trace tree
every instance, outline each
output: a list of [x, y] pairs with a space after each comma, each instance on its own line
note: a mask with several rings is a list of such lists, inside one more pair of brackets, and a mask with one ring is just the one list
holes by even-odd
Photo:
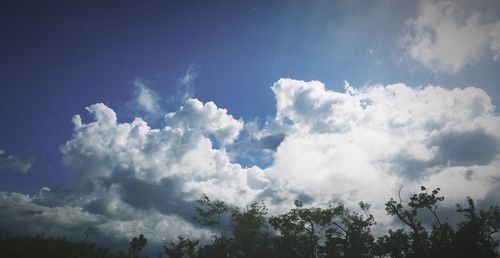
[[[250, 204], [243, 212], [238, 208], [230, 207], [223, 202], [217, 200], [213, 201], [203, 193], [198, 201], [199, 206], [195, 208], [197, 216], [193, 218], [196, 223], [216, 229], [216, 234], [212, 243], [200, 246], [197, 253], [198, 257], [264, 257], [270, 254], [271, 250], [269, 247], [270, 235], [268, 231], [268, 225], [265, 216], [267, 213], [267, 208], [264, 202]], [[223, 230], [223, 219], [228, 219], [232, 222], [225, 224], [230, 227], [231, 231]], [[232, 238], [225, 235], [232, 233]]]
[[0, 257], [6, 257], [39, 258], [67, 257], [76, 258], [126, 258], [126, 256], [96, 245], [96, 244], [84, 242], [76, 242], [60, 237], [48, 237], [43, 235], [29, 236], [10, 236], [2, 235], [0, 238]]
[[[466, 207], [457, 204], [457, 212], [463, 215], [465, 220], [453, 226], [441, 220], [438, 214], [439, 205], [445, 198], [439, 195], [439, 187], [431, 191], [422, 186], [419, 193], [412, 195], [408, 202], [404, 203], [400, 196], [398, 202], [392, 198], [386, 203], [386, 212], [401, 222], [405, 227], [398, 229], [388, 229], [388, 234], [375, 239], [370, 231], [375, 222], [374, 218], [370, 213], [370, 205], [363, 202], [359, 202], [359, 210], [349, 210], [341, 203], [324, 208], [306, 207], [298, 200], [293, 203], [295, 207], [285, 213], [267, 218], [268, 207], [261, 201], [249, 205], [244, 209], [230, 207], [223, 202], [210, 200], [208, 196], [201, 194], [195, 220], [202, 225], [217, 229], [213, 242], [200, 246], [198, 241], [193, 241], [179, 236], [177, 240], [164, 245], [164, 251], [169, 257], [178, 258], [232, 257], [237, 258], [257, 257], [313, 258], [396, 257], [400, 258], [467, 257], [498, 257], [500, 218], [500, 209], [498, 205], [485, 210], [478, 211], [472, 199], [468, 198]], [[427, 213], [431, 218], [431, 222], [425, 223], [420, 218]]]
[[498, 239], [493, 238], [495, 234], [497, 234], [500, 227], [500, 208], [498, 205], [489, 207], [489, 210], [481, 210], [477, 213], [474, 201], [469, 197], [467, 197], [467, 201], [468, 207], [463, 207], [457, 203], [457, 212], [461, 213], [465, 217], [465, 221], [459, 223], [456, 233], [453, 237], [454, 246], [453, 250], [455, 251], [456, 257], [499, 257], [498, 252], [498, 248], [499, 244]]
[[139, 237], [134, 237], [129, 243], [129, 256], [132, 257], [139, 257], [138, 253], [145, 247], [147, 243], [147, 239], [142, 235], [144, 234], [140, 234]]
[[214, 241], [211, 245], [207, 245], [200, 247], [199, 252], [199, 257], [229, 257], [231, 245], [232, 240], [228, 238], [223, 234], [222, 227], [222, 219], [225, 214], [230, 212], [230, 208], [222, 201], [217, 200], [213, 201], [205, 194], [201, 194], [199, 200], [197, 200], [199, 206], [195, 207], [197, 216], [192, 219], [201, 225], [211, 227], [216, 229], [217, 233], [214, 237]]
[[211, 201], [207, 195], [201, 194], [197, 202], [199, 206], [195, 208], [197, 216], [192, 219], [196, 222], [204, 226], [215, 227], [221, 237], [222, 235], [222, 216], [230, 210], [229, 206], [222, 201], [217, 200]]
[[280, 243], [280, 248], [284, 252], [286, 257], [365, 257], [370, 255], [370, 250], [374, 239], [370, 232], [370, 228], [374, 223], [373, 217], [369, 212], [369, 206], [361, 201], [360, 206], [363, 212], [362, 214], [350, 211], [341, 204], [324, 209], [318, 208], [303, 208], [303, 204], [299, 201], [295, 201], [295, 207], [287, 213], [271, 218], [270, 221], [271, 226], [280, 232], [282, 237]]
[[232, 249], [234, 245], [232, 243], [233, 241], [234, 240], [224, 236], [216, 235], [214, 238], [213, 242], [210, 244], [204, 245], [199, 248], [197, 257], [202, 258], [225, 258], [232, 257], [231, 253], [235, 252]]
[[242, 212], [239, 209], [235, 208], [231, 210], [232, 232], [234, 239], [233, 243], [235, 252], [233, 253], [233, 257], [271, 257], [272, 253], [270, 242], [271, 242], [271, 237], [268, 231], [268, 227], [267, 220], [265, 216], [267, 214], [268, 210], [264, 202], [257, 202], [247, 206], [246, 210]]
[[395, 230], [389, 229], [388, 234], [378, 238], [374, 246], [373, 254], [377, 256], [400, 258], [407, 257], [410, 252], [411, 247], [410, 246], [410, 238], [408, 234], [403, 229], [399, 229]]
[[163, 247], [165, 254], [166, 254], [171, 258], [193, 258], [197, 257], [197, 253], [196, 246], [198, 245], [199, 241], [193, 241], [189, 239], [185, 239], [185, 238], [181, 236], [177, 236], [177, 241], [172, 241], [169, 243], [164, 245]]
[[371, 234], [371, 228], [375, 223], [373, 216], [369, 213], [370, 205], [360, 201], [359, 206], [362, 213], [355, 212], [345, 208], [342, 204], [338, 204], [334, 209], [334, 215], [329, 227], [327, 229], [326, 241], [324, 249], [324, 253], [326, 257], [371, 257], [373, 242], [374, 244], [374, 238]]
[[[389, 214], [397, 217], [402, 223], [410, 228], [409, 233], [403, 229], [389, 230], [389, 234], [379, 238], [374, 249], [375, 255], [398, 257], [500, 257], [498, 253], [498, 239], [495, 235], [500, 227], [500, 209], [498, 205], [489, 207], [489, 209], [477, 211], [473, 200], [467, 196], [468, 207], [463, 207], [457, 203], [457, 212], [464, 215], [465, 220], [457, 224], [455, 228], [448, 224], [441, 221], [437, 213], [438, 204], [444, 200], [444, 196], [438, 196], [440, 189], [436, 188], [429, 193], [423, 185], [420, 193], [413, 195], [407, 205], [403, 205], [400, 197], [398, 202], [391, 198], [386, 204], [386, 210]], [[423, 223], [417, 218], [420, 210], [426, 210], [435, 218], [430, 226]]]
[[280, 254], [284, 257], [317, 257], [319, 249], [319, 243], [321, 238], [325, 239], [325, 230], [321, 230], [320, 227], [325, 228], [331, 219], [331, 216], [319, 208], [303, 208], [303, 203], [297, 200], [295, 202], [295, 208], [284, 214], [270, 218], [269, 222], [272, 227], [280, 232], [281, 237], [277, 245]]
[[95, 226], [87, 226], [84, 230], [83, 232], [84, 236], [83, 242], [86, 242], [88, 240], [89, 236], [94, 235], [96, 235], [98, 232], [98, 228]]
[[[386, 204], [386, 210], [389, 215], [395, 216], [403, 223], [411, 229], [411, 232], [409, 233], [410, 247], [409, 253], [404, 254], [409, 257], [428, 257], [432, 246], [429, 237], [429, 233], [421, 221], [417, 217], [419, 210], [423, 209], [429, 211], [436, 220], [434, 225], [435, 229], [434, 231], [440, 231], [444, 229], [448, 230], [450, 226], [442, 224], [436, 212], [439, 203], [444, 200], [444, 196], [438, 196], [440, 189], [436, 188], [429, 194], [424, 186], [421, 186], [421, 193], [412, 195], [409, 201], [405, 207], [399, 194], [399, 202], [396, 202], [392, 197]], [[442, 237], [438, 237], [438, 245], [445, 241]], [[404, 231], [399, 232], [403, 233]]]

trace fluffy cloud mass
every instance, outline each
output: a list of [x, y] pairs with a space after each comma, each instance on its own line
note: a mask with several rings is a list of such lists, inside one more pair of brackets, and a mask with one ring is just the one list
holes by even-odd
[[402, 40], [403, 45], [406, 49], [409, 56], [420, 63], [425, 67], [437, 72], [456, 73], [463, 69], [466, 65], [475, 63], [483, 56], [487, 53], [492, 53], [493, 59], [497, 61], [500, 54], [500, 21], [486, 21], [480, 12], [464, 13], [459, 3], [451, 1], [443, 1], [427, 0], [421, 2], [419, 10], [419, 16], [415, 19], [408, 20], [410, 31]]
[[[152, 242], [182, 234], [194, 237], [207, 237], [209, 233], [191, 224], [196, 199], [201, 193], [237, 206], [261, 200], [268, 201], [271, 212], [280, 212], [292, 205], [294, 199], [301, 199], [304, 203], [321, 206], [340, 201], [353, 208], [361, 200], [371, 203], [378, 221], [382, 224], [392, 223], [385, 214], [384, 203], [404, 186], [403, 197], [421, 184], [442, 189], [449, 207], [462, 201], [467, 194], [479, 201], [499, 201], [495, 192], [500, 186], [498, 170], [500, 166], [499, 146], [500, 136], [500, 120], [487, 93], [478, 88], [450, 89], [435, 86], [411, 87], [404, 84], [380, 85], [355, 88], [346, 83], [344, 92], [330, 91], [319, 81], [308, 82], [282, 78], [272, 86], [276, 99], [276, 116], [255, 132], [259, 140], [252, 142], [239, 136], [244, 127], [244, 121], [235, 119], [225, 110], [211, 102], [203, 103], [196, 99], [189, 99], [175, 112], [166, 114], [164, 128], [152, 128], [140, 117], [129, 123], [119, 123], [115, 111], [103, 104], [96, 104], [86, 108], [95, 119], [85, 124], [78, 115], [73, 118], [74, 130], [72, 137], [61, 148], [65, 163], [71, 168], [75, 185], [70, 189], [45, 188], [38, 195], [30, 196], [13, 193], [1, 193], [0, 204], [7, 222], [28, 216], [36, 218], [32, 223], [51, 224], [62, 231], [93, 223], [111, 236], [124, 239], [138, 233], [148, 233]], [[231, 146], [238, 150], [262, 147], [274, 159], [267, 168], [244, 167], [237, 163]]]
[[[286, 130], [287, 136], [278, 148], [273, 165], [265, 173], [280, 180], [282, 192], [294, 192], [311, 197], [316, 203], [325, 203], [329, 200], [341, 200], [353, 203], [359, 199], [373, 203], [379, 215], [383, 215], [383, 202], [397, 193], [399, 187], [404, 186], [410, 191], [421, 184], [442, 188], [451, 204], [467, 195], [480, 199], [486, 198], [498, 184], [498, 145], [500, 137], [500, 121], [488, 96], [483, 90], [476, 88], [454, 89], [450, 90], [433, 86], [411, 88], [403, 84], [379, 85], [356, 89], [347, 84], [345, 93], [326, 90], [324, 85], [319, 81], [306, 82], [287, 79], [282, 79], [273, 86], [277, 101], [276, 123]], [[468, 173], [474, 175], [474, 180], [468, 177]]]

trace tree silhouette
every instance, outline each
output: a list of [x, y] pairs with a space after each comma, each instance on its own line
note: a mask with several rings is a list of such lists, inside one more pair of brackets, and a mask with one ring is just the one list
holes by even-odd
[[285, 257], [366, 257], [370, 255], [370, 251], [374, 240], [370, 233], [370, 227], [375, 223], [373, 217], [369, 212], [369, 206], [361, 201], [360, 206], [363, 213], [359, 213], [353, 212], [347, 209], [341, 204], [324, 209], [318, 208], [303, 208], [303, 204], [299, 201], [295, 201], [295, 207], [287, 213], [275, 217], [271, 217], [269, 221], [272, 227], [281, 233], [282, 237], [278, 242], [280, 243], [279, 247]]
[[[441, 221], [436, 211], [440, 202], [444, 200], [444, 196], [438, 196], [440, 189], [436, 188], [429, 193], [423, 185], [419, 194], [414, 194], [404, 206], [400, 197], [398, 202], [391, 198], [386, 204], [386, 211], [391, 215], [395, 216], [404, 224], [410, 228], [410, 233], [401, 228], [395, 231], [389, 229], [389, 234], [378, 238], [375, 250], [376, 255], [388, 255], [392, 257], [499, 257], [498, 250], [498, 237], [494, 237], [500, 227], [500, 209], [498, 205], [489, 207], [489, 209], [477, 212], [473, 200], [467, 197], [468, 208], [457, 204], [457, 213], [464, 215], [465, 220], [457, 224], [455, 228], [447, 223]], [[434, 218], [434, 222], [428, 227], [418, 219], [417, 213], [422, 210], [427, 210]]]
[[138, 253], [145, 247], [147, 243], [147, 239], [142, 235], [144, 234], [140, 234], [139, 237], [134, 237], [129, 243], [129, 256], [132, 257], [139, 257], [139, 255]]
[[33, 237], [27, 236], [12, 236], [10, 237], [0, 236], [0, 257], [39, 258], [65, 257], [78, 258], [86, 258], [90, 257], [95, 258], [126, 258], [127, 256], [114, 253], [105, 248], [96, 246], [95, 244], [84, 242], [72, 242], [63, 238], [46, 237], [42, 235], [38, 235]]
[[[425, 257], [429, 256], [430, 248], [431, 244], [428, 237], [429, 233], [417, 216], [419, 210], [423, 209], [427, 210], [435, 217], [437, 225], [435, 223], [434, 227], [439, 230], [443, 227], [437, 215], [436, 210], [438, 206], [438, 203], [444, 200], [444, 196], [437, 196], [440, 190], [439, 188], [435, 189], [429, 194], [424, 186], [421, 186], [421, 193], [412, 196], [406, 206], [402, 205], [402, 200], [399, 194], [399, 202], [396, 202], [392, 197], [386, 204], [386, 210], [389, 215], [396, 216], [399, 220], [410, 228], [411, 232], [409, 233], [410, 247], [409, 253], [404, 254], [410, 257]], [[449, 228], [446, 225], [444, 228]]]
[[83, 242], [86, 242], [88, 240], [89, 236], [94, 235], [96, 235], [98, 232], [98, 228], [95, 226], [88, 226], [84, 229], [83, 233], [84, 235]]
[[278, 242], [278, 248], [283, 252], [282, 254], [289, 257], [317, 257], [320, 246], [320, 241], [324, 242], [326, 238], [326, 229], [331, 223], [333, 217], [338, 211], [334, 209], [329, 209], [325, 210], [318, 208], [303, 208], [303, 203], [297, 200], [295, 203], [295, 208], [284, 214], [270, 218], [269, 222], [272, 227], [280, 232], [282, 236]]
[[372, 257], [372, 250], [374, 242], [374, 238], [371, 233], [371, 228], [375, 223], [373, 215], [369, 214], [370, 205], [360, 201], [359, 206], [361, 213], [344, 209], [342, 205], [337, 206], [342, 208], [339, 217], [340, 222], [332, 223], [344, 233], [339, 235], [336, 234], [328, 235], [328, 241], [333, 243], [337, 242], [341, 243], [337, 247], [337, 251], [332, 250], [328, 252], [330, 257]]
[[164, 245], [163, 248], [165, 254], [172, 258], [192, 258], [197, 257], [196, 250], [196, 246], [198, 245], [199, 241], [193, 241], [189, 239], [185, 239], [185, 238], [181, 236], [177, 236], [177, 241], [172, 241], [169, 243]]
[[[456, 257], [498, 257], [498, 230], [500, 226], [500, 210], [498, 206], [493, 206], [486, 210], [477, 211], [473, 201], [468, 197], [468, 207], [457, 206], [457, 212], [464, 215], [465, 220], [454, 226], [442, 221], [438, 213], [439, 204], [445, 199], [439, 195], [439, 187], [431, 191], [422, 186], [419, 193], [412, 195], [407, 203], [404, 203], [400, 196], [398, 202], [392, 198], [386, 203], [386, 212], [401, 222], [406, 227], [399, 229], [388, 229], [388, 234], [376, 238], [371, 234], [371, 229], [375, 222], [369, 211], [370, 205], [363, 202], [359, 202], [359, 210], [349, 210], [341, 203], [326, 208], [306, 207], [299, 201], [294, 202], [295, 207], [285, 213], [267, 218], [267, 208], [264, 202], [250, 204], [245, 210], [230, 207], [221, 201], [214, 201], [205, 195], [201, 195], [196, 211], [198, 215], [194, 220], [202, 225], [211, 227], [217, 231], [212, 242], [202, 245], [196, 241], [180, 238], [165, 248], [165, 253], [171, 257], [257, 257], [261, 258], [270, 257], [304, 258], [335, 257]], [[430, 224], [423, 223], [419, 218], [426, 213], [434, 219]], [[221, 218], [230, 214], [231, 223], [223, 224]]]
[[457, 231], [453, 237], [454, 245], [454, 250], [457, 255], [459, 254], [463, 257], [498, 257], [498, 239], [494, 239], [494, 234], [497, 234], [500, 227], [500, 208], [498, 205], [489, 207], [489, 210], [481, 210], [477, 213], [474, 201], [469, 197], [467, 197], [467, 201], [468, 207], [463, 207], [457, 203], [457, 211], [465, 217], [465, 221], [459, 223]]
[[194, 221], [204, 226], [215, 227], [217, 230], [220, 236], [222, 236], [222, 215], [230, 211], [230, 207], [223, 202], [218, 200], [212, 201], [210, 199], [207, 195], [201, 194], [197, 202], [200, 206], [195, 207], [196, 213], [197, 211], [197, 216], [193, 218]]
[[[385, 204], [386, 212], [402, 224], [402, 228], [388, 229], [388, 233], [377, 238], [372, 235], [371, 230], [375, 223], [374, 218], [370, 213], [370, 205], [360, 201], [358, 209], [348, 209], [341, 203], [324, 208], [310, 207], [297, 200], [293, 208], [282, 214], [268, 217], [268, 208], [264, 202], [255, 202], [243, 208], [231, 207], [220, 200], [211, 200], [207, 195], [201, 195], [195, 210], [197, 214], [194, 221], [213, 230], [214, 234], [212, 241], [202, 242], [178, 236], [175, 240], [165, 243], [162, 247], [161, 253], [173, 258], [348, 258], [381, 257], [416, 258], [460, 257], [500, 258], [499, 250], [500, 208], [497, 204], [486, 209], [479, 209], [471, 198], [467, 197], [465, 206], [457, 204], [456, 209], [457, 215], [463, 216], [463, 220], [456, 224], [451, 225], [439, 216], [439, 207], [445, 198], [439, 194], [440, 189], [429, 190], [422, 186], [419, 192], [410, 196], [409, 200], [404, 202], [399, 194], [396, 201], [393, 197]], [[87, 241], [93, 235], [97, 234], [98, 230], [96, 226], [88, 226], [83, 230], [84, 240], [75, 244], [63, 239], [45, 238], [45, 236], [29, 237], [0, 237], [0, 257], [24, 257], [28, 258], [53, 257], [72, 257], [76, 258], [93, 257], [127, 257], [139, 258], [148, 241], [142, 234], [133, 238], [129, 243], [128, 255], [112, 253]], [[426, 216], [430, 221], [423, 220]]]
[[231, 220], [232, 233], [234, 237], [233, 246], [234, 244], [234, 252], [232, 255], [235, 257], [272, 257], [271, 238], [269, 231], [269, 227], [265, 215], [267, 214], [268, 210], [264, 202], [250, 204], [242, 213], [239, 209], [232, 209]]

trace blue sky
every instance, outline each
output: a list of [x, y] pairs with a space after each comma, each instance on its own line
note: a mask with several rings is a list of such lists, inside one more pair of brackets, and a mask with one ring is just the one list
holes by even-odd
[[[67, 207], [68, 203], [48, 204], [42, 202], [40, 189], [57, 185], [70, 189], [71, 195], [83, 194], [76, 190], [88, 171], [79, 165], [92, 161], [98, 171], [117, 170], [99, 162], [116, 157], [111, 154], [101, 159], [76, 150], [85, 146], [91, 150], [94, 142], [83, 142], [71, 118], [79, 113], [84, 126], [95, 120], [85, 108], [97, 103], [105, 103], [90, 109], [96, 114], [109, 114], [108, 107], [118, 116], [118, 123], [132, 124], [135, 117], [141, 117], [152, 129], [170, 126], [185, 134], [187, 130], [198, 130], [199, 146], [208, 139], [212, 146], [200, 151], [199, 155], [215, 152], [231, 165], [241, 165], [245, 173], [257, 173], [260, 184], [268, 184], [265, 191], [250, 183], [250, 189], [261, 189], [242, 199], [248, 201], [263, 197], [274, 199], [294, 199], [278, 191], [293, 193], [305, 192], [320, 204], [325, 203], [323, 193], [307, 192], [316, 184], [297, 175], [313, 168], [322, 171], [322, 167], [304, 167], [279, 180], [275, 174], [284, 173], [285, 165], [285, 149], [313, 145], [303, 139], [314, 139], [342, 146], [337, 137], [355, 127], [351, 113], [335, 110], [347, 101], [329, 100], [336, 97], [380, 102], [401, 110], [412, 103], [410, 116], [418, 114], [421, 103], [436, 103], [441, 118], [426, 122], [450, 124], [449, 134], [439, 131], [417, 131], [405, 121], [417, 121], [422, 117], [389, 120], [416, 134], [415, 141], [390, 139], [379, 144], [415, 144], [416, 148], [396, 162], [388, 165], [404, 174], [416, 167], [426, 171], [424, 176], [411, 175], [407, 185], [439, 181], [443, 167], [452, 163], [450, 169], [488, 170], [473, 185], [478, 186], [498, 175], [498, 117], [500, 66], [500, 5], [495, 1], [382, 1], [121, 1], [57, 1], [48, 3], [33, 1], [1, 1], [0, 6], [0, 30], [3, 39], [0, 43], [0, 115], [3, 121], [0, 134], [0, 192], [30, 194], [31, 203], [44, 207]], [[124, 165], [130, 178], [158, 186], [163, 178], [177, 182], [179, 176], [153, 174], [149, 177], [135, 164]], [[375, 84], [389, 91], [420, 94], [415, 103], [403, 98], [381, 98]], [[75, 204], [91, 214], [101, 214], [87, 207], [99, 196], [86, 192], [87, 202]], [[158, 141], [190, 141], [195, 138], [178, 138], [173, 131], [159, 137]], [[195, 193], [194, 186], [182, 180], [178, 193]], [[454, 125], [465, 129], [464, 120], [479, 119], [465, 132], [450, 129]], [[333, 156], [338, 163], [346, 165], [356, 161], [344, 156]], [[312, 160], [327, 162], [311, 146]], [[395, 153], [380, 158], [367, 156], [367, 160], [394, 160]], [[172, 163], [165, 154], [156, 162], [161, 166]], [[477, 145], [485, 142], [495, 142], [482, 153]], [[272, 183], [284, 180], [295, 186], [291, 189]], [[338, 152], [359, 155], [350, 145]], [[457, 138], [470, 136], [472, 140], [452, 145]], [[457, 158], [467, 154], [479, 157], [462, 162]], [[324, 114], [318, 108], [326, 102], [333, 103]], [[463, 105], [444, 105], [448, 98]], [[222, 199], [235, 202], [236, 198], [220, 195]], [[494, 198], [487, 191], [478, 198]], [[156, 203], [160, 216], [166, 208]], [[473, 115], [452, 118], [452, 113]], [[427, 85], [440, 86], [435, 89], [422, 90]], [[446, 143], [457, 151], [438, 151], [445, 150]], [[371, 177], [376, 175], [360, 175], [361, 181]], [[488, 186], [490, 191], [500, 186], [496, 183]], [[117, 185], [126, 189], [127, 183], [119, 181]], [[334, 192], [335, 198], [343, 198], [341, 193]], [[127, 197], [117, 198], [127, 204]], [[353, 85], [345, 88], [344, 80]], [[361, 137], [383, 137], [368, 134]], [[403, 83], [392, 88], [386, 85]], [[178, 154], [188, 160], [190, 155]], [[297, 97], [302, 89], [304, 98]], [[163, 118], [169, 112], [172, 118]], [[189, 98], [198, 100], [186, 103]], [[212, 100], [215, 106], [207, 105]]]

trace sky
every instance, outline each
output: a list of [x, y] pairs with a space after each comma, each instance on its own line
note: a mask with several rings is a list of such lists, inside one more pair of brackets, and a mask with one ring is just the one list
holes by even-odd
[[392, 219], [385, 215], [384, 203], [402, 187], [404, 196], [417, 191], [420, 185], [441, 188], [445, 199], [443, 212], [470, 196], [483, 205], [500, 203], [500, 117], [496, 108], [500, 102], [500, 4], [495, 0], [465, 1], [383, 1], [0, 1], [0, 117], [3, 122], [0, 131], [0, 230], [16, 234], [44, 233], [79, 238], [85, 226], [94, 225], [100, 229], [99, 237], [120, 243], [143, 232], [154, 244], [181, 234], [195, 238], [209, 238], [211, 232], [192, 223], [194, 201], [203, 193], [237, 207], [264, 199], [275, 214], [284, 211], [298, 198], [308, 205], [323, 206], [340, 201], [352, 208], [360, 201], [369, 202], [380, 226], [391, 225]]

